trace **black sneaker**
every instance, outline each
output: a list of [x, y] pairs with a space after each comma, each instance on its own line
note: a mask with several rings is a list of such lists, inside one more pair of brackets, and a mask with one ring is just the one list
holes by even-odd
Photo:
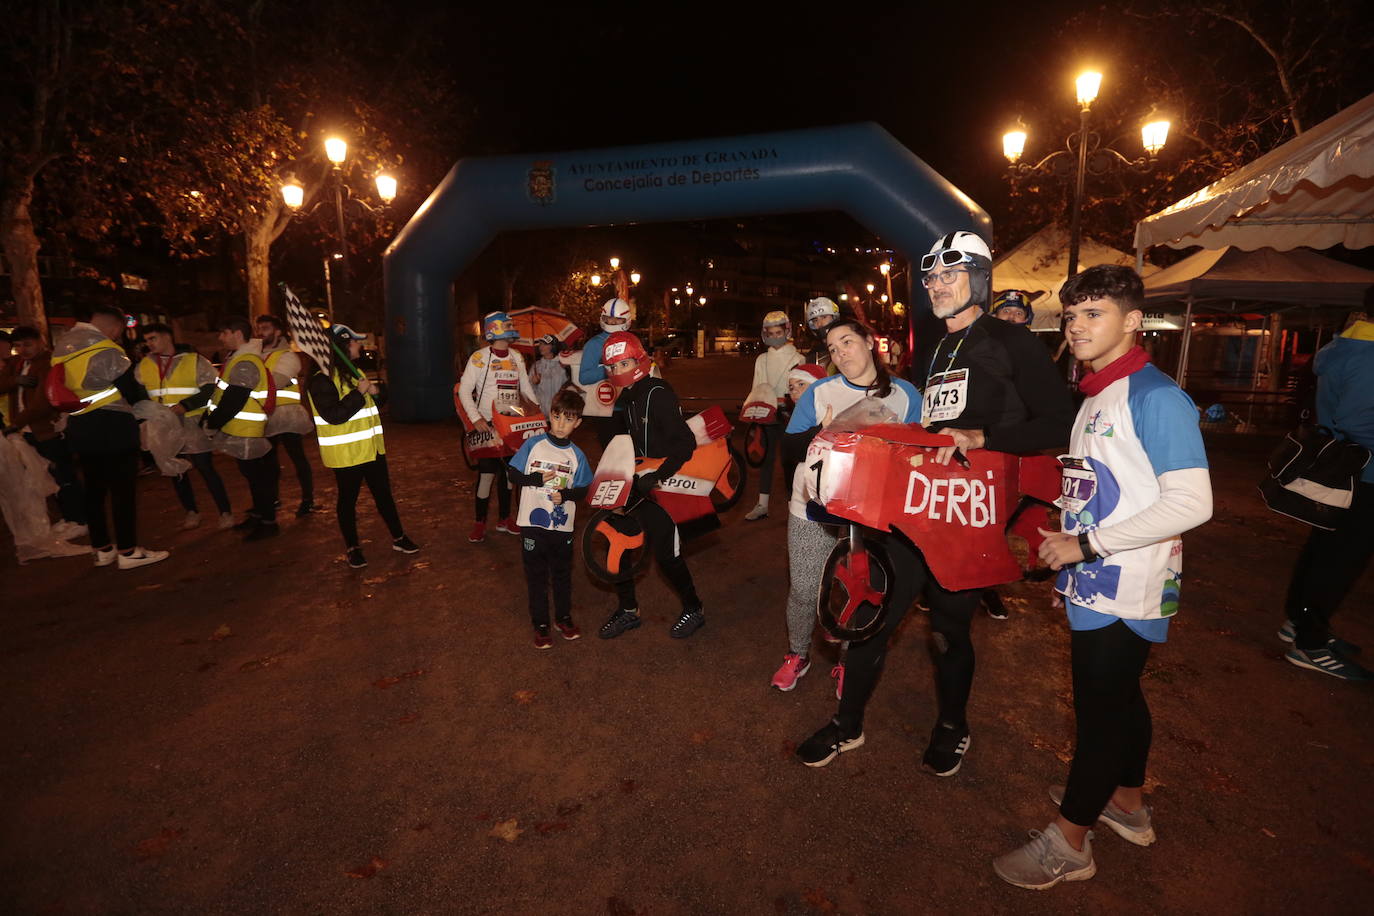
[[684, 612], [670, 628], [669, 633], [671, 637], [680, 639], [689, 637], [705, 624], [705, 617], [701, 608], [696, 608]]
[[994, 589], [987, 589], [983, 592], [982, 600], [988, 614], [992, 619], [1001, 620], [1006, 620], [1009, 616], [1008, 612], [1000, 597]]
[[257, 527], [260, 523], [259, 518], [251, 512], [245, 515], [244, 519], [232, 526], [234, 531], [247, 531]]
[[600, 629], [598, 634], [601, 639], [612, 639], [629, 630], [639, 627], [642, 622], [639, 613], [617, 609], [603, 625]]
[[357, 569], [362, 568], [367, 566], [367, 561], [360, 547], [351, 547], [346, 552], [346, 557], [348, 564], [351, 568]]
[[923, 756], [923, 765], [942, 778], [956, 774], [961, 766], [963, 757], [972, 742], [967, 728], [953, 728], [938, 724], [932, 732], [930, 743]]
[[407, 554], [412, 554], [416, 553], [421, 549], [407, 536], [404, 535], [394, 540], [392, 545], [394, 550]]
[[254, 542], [277, 536], [280, 532], [278, 524], [274, 522], [270, 523], [263, 522], [258, 524], [243, 538], [244, 542]]
[[307, 517], [314, 512], [316, 508], [312, 501], [306, 501], [301, 503], [296, 512], [296, 517], [299, 518]]
[[855, 735], [850, 735], [843, 730], [836, 721], [832, 721], [800, 745], [796, 751], [797, 757], [808, 767], [821, 767], [826, 765], [841, 753], [863, 746], [864, 738], [862, 731]]

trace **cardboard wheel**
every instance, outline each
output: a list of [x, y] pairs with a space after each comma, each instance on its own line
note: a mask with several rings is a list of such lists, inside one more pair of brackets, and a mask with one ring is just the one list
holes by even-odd
[[763, 426], [753, 422], [746, 428], [745, 437], [745, 447], [744, 454], [750, 468], [759, 468], [762, 464], [766, 454], [766, 445], [765, 432]]
[[747, 466], [744, 458], [731, 441], [727, 438], [727, 447], [731, 459], [712, 491], [710, 498], [717, 513], [727, 511], [738, 503], [743, 494], [747, 479]]
[[888, 595], [894, 578], [890, 560], [885, 550], [877, 543], [860, 540], [858, 549], [851, 552], [851, 539], [847, 536], [839, 539], [833, 547], [824, 567], [817, 609], [819, 623], [832, 635], [842, 640], [861, 641], [877, 633], [886, 617], [888, 609]]
[[584, 562], [588, 570], [596, 579], [611, 584], [616, 584], [633, 578], [645, 569], [650, 559], [650, 548], [647, 535], [637, 519], [630, 515], [622, 515], [606, 510], [599, 510], [591, 518], [583, 530], [582, 551]]

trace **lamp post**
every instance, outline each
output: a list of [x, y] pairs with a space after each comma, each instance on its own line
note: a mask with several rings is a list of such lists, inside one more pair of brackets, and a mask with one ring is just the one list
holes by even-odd
[[1073, 168], [1074, 190], [1071, 214], [1067, 277], [1077, 274], [1081, 237], [1081, 213], [1087, 172], [1100, 175], [1122, 168], [1144, 173], [1153, 168], [1166, 141], [1170, 124], [1168, 120], [1151, 114], [1141, 129], [1144, 156], [1130, 159], [1113, 149], [1101, 146], [1100, 136], [1089, 128], [1091, 108], [1101, 87], [1102, 75], [1099, 71], [1084, 71], [1076, 79], [1076, 95], [1079, 108], [1079, 129], [1067, 138], [1064, 148], [1050, 153], [1034, 165], [1020, 162], [1028, 135], [1025, 125], [1020, 123], [1003, 135], [1003, 153], [1009, 162], [1008, 175], [1027, 175], [1033, 173], [1054, 174], [1065, 178]]
[[[335, 304], [334, 285], [339, 287], [338, 301], [346, 304], [351, 301], [351, 273], [344, 207], [344, 164], [347, 160], [348, 144], [343, 138], [332, 136], [324, 140], [325, 155], [331, 163], [330, 180], [333, 189], [334, 205], [337, 226], [338, 250], [324, 260], [327, 299], [331, 321], [334, 315]], [[289, 178], [280, 188], [285, 205], [293, 211], [299, 211], [304, 204], [305, 189], [295, 178]], [[390, 205], [397, 195], [398, 179], [386, 173], [378, 173], [374, 180], [377, 193], [384, 206]], [[376, 208], [368, 205], [363, 199], [348, 196], [369, 212], [375, 212]], [[330, 264], [333, 259], [339, 261], [337, 265]]]

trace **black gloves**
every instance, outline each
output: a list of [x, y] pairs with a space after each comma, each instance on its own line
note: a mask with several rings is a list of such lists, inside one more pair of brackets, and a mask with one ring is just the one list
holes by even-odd
[[633, 486], [634, 493], [640, 497], [647, 498], [659, 482], [659, 474], [652, 472], [636, 477]]

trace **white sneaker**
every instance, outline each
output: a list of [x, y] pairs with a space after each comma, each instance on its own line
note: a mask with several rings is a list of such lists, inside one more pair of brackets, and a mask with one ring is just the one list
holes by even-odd
[[130, 569], [153, 564], [160, 562], [169, 556], [169, 551], [150, 550], [140, 547], [135, 547], [131, 553], [126, 555], [121, 552], [118, 556], [118, 565], [120, 569]]
[[54, 537], [60, 540], [69, 540], [73, 538], [85, 536], [89, 533], [87, 526], [64, 520], [51, 526], [51, 532]]
[[233, 528], [236, 523], [232, 513], [226, 512], [219, 515], [218, 530], [227, 530]]
[[95, 566], [102, 567], [114, 564], [117, 556], [117, 549], [112, 546], [104, 549], [97, 549], [94, 551], [95, 557]]
[[198, 512], [194, 511], [188, 511], [180, 528], [182, 531], [196, 529], [200, 524], [200, 517]]
[[745, 521], [752, 521], [759, 520], [768, 516], [768, 507], [762, 504], [757, 504], [745, 517]]
[[1087, 880], [1095, 875], [1096, 869], [1091, 849], [1092, 831], [1087, 834], [1081, 851], [1075, 850], [1070, 846], [1057, 825], [1052, 822], [1044, 831], [1030, 830], [1030, 842], [1021, 847], [994, 860], [993, 867], [996, 874], [1005, 881], [1019, 887], [1036, 890], [1047, 889], [1063, 881], [1076, 881]]

